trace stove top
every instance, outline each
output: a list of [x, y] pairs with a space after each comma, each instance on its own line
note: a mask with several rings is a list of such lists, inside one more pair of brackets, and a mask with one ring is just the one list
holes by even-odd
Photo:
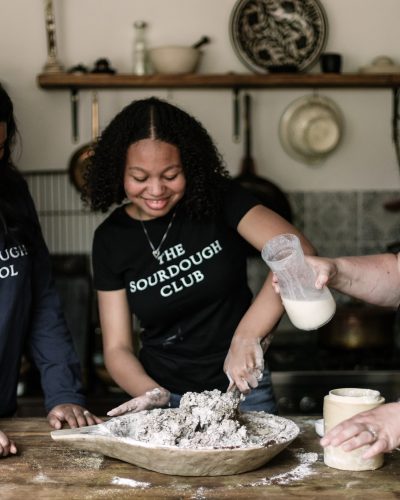
[[324, 396], [333, 388], [350, 387], [373, 388], [379, 390], [388, 402], [397, 400], [400, 396], [400, 354], [399, 349], [387, 348], [355, 350], [345, 350], [326, 348], [316, 344], [284, 345], [272, 345], [267, 352], [267, 361], [280, 414], [322, 414]]
[[400, 370], [373, 370], [369, 371], [363, 370], [327, 370], [323, 371], [271, 371], [271, 379], [280, 414], [292, 415], [297, 414], [322, 414], [324, 397], [333, 389], [347, 387], [368, 388], [378, 390], [387, 402], [396, 401], [400, 396]]
[[268, 365], [271, 371], [314, 371], [349, 370], [359, 371], [368, 370], [400, 370], [400, 350], [391, 348], [347, 350], [333, 349], [328, 349], [313, 345], [303, 346], [271, 346], [267, 353], [267, 359]]

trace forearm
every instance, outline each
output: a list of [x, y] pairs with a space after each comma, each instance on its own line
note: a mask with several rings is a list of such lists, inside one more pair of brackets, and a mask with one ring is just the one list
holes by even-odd
[[102, 331], [104, 356], [106, 367], [114, 381], [130, 395], [136, 397], [159, 386], [153, 379], [148, 376], [141, 364], [134, 354], [134, 351], [132, 339], [135, 334], [132, 329], [132, 315], [128, 305], [125, 289], [111, 291], [98, 291], [100, 322]]
[[264, 355], [266, 347], [271, 338], [270, 335], [282, 314], [283, 308], [279, 298], [273, 293], [270, 281], [270, 277], [268, 277], [263, 287], [250, 307], [245, 314], [237, 327], [231, 342], [230, 348], [224, 363], [224, 370], [228, 377], [230, 382], [230, 388], [236, 386], [240, 392], [246, 394], [253, 388], [257, 387], [259, 381], [262, 377], [264, 369]]
[[272, 275], [270, 272], [263, 286], [255, 298], [252, 304], [241, 320], [235, 332], [233, 340], [240, 338], [260, 341], [273, 331], [280, 319], [284, 311], [280, 297], [274, 293], [272, 285]]
[[398, 307], [400, 303], [400, 265], [399, 256], [392, 254], [381, 254], [355, 257], [341, 257], [334, 260], [337, 270], [336, 274], [331, 280], [329, 285], [341, 292], [376, 305], [394, 307]]
[[104, 354], [106, 368], [115, 382], [127, 393], [134, 397], [140, 396], [146, 392], [161, 386], [146, 373], [142, 365], [130, 349], [120, 348], [107, 349]]

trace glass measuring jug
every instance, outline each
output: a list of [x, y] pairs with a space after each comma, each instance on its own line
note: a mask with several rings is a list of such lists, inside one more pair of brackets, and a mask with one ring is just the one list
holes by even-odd
[[336, 311], [336, 305], [331, 293], [327, 287], [320, 289], [315, 288], [315, 274], [312, 268], [305, 262], [304, 255], [299, 238], [293, 234], [281, 234], [266, 242], [262, 250], [262, 258], [268, 266], [277, 276], [282, 302], [292, 324], [301, 330], [315, 330], [330, 321]]

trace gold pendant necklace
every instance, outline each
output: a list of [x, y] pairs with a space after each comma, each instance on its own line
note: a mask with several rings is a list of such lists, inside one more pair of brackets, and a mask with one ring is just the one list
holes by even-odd
[[143, 229], [144, 233], [151, 248], [153, 257], [157, 260], [159, 260], [161, 253], [161, 248], [168, 234], [171, 227], [176, 214], [176, 208], [172, 215], [171, 219], [157, 248], [155, 247], [150, 238], [147, 230], [145, 226], [141, 217], [141, 210], [137, 211], [139, 212], [139, 220]]

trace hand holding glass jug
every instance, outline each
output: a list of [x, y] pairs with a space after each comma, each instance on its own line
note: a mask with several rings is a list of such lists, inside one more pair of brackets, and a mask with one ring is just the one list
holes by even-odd
[[270, 269], [276, 274], [278, 282], [283, 305], [293, 325], [302, 330], [315, 330], [330, 321], [336, 311], [336, 305], [331, 293], [327, 287], [320, 289], [315, 288], [315, 281], [316, 277], [313, 270], [304, 260], [304, 254], [298, 238], [295, 234], [281, 234], [266, 242], [262, 250], [262, 257]]

